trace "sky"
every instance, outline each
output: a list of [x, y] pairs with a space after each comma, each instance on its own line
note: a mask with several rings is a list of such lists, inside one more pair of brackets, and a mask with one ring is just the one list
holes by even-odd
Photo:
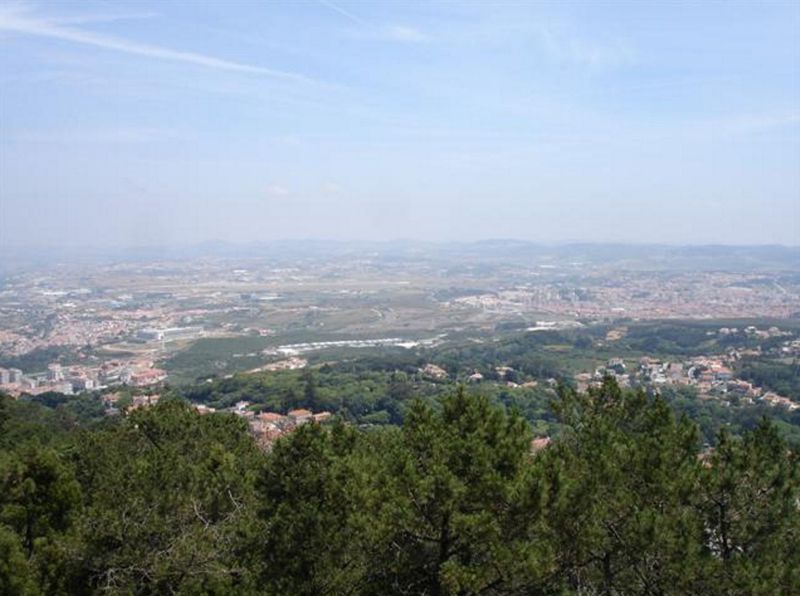
[[545, 243], [588, 242], [696, 244], [800, 244], [800, 2], [407, 2], [338, 0], [278, 1], [79, 1], [37, 2], [0, 0], [0, 246], [144, 246], [183, 245], [213, 240], [253, 242], [289, 239], [468, 241], [489, 238], [513, 238]]

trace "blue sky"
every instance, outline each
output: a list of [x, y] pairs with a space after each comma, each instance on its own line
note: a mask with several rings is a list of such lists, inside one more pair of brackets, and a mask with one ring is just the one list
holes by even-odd
[[291, 238], [471, 240], [485, 238], [518, 238], [544, 242], [589, 241], [800, 245], [800, 2], [584, 2], [356, 2], [351, 0], [187, 2], [4, 2], [0, 3], [0, 243], [109, 246], [183, 244], [213, 239], [251, 241]]

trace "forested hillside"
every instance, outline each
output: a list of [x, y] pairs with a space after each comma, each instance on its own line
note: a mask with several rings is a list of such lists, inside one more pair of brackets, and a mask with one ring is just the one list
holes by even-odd
[[439, 399], [411, 400], [400, 426], [359, 427], [339, 421], [328, 425], [306, 424], [276, 442], [269, 454], [257, 449], [242, 419], [227, 413], [199, 415], [183, 400], [172, 399], [116, 419], [82, 425], [41, 405], [2, 399], [0, 413], [0, 594], [231, 594], [791, 594], [800, 587], [800, 468], [797, 456], [767, 421], [740, 438], [721, 432], [714, 450], [704, 450], [696, 425], [676, 415], [663, 399], [620, 389], [609, 379], [584, 395], [562, 387], [551, 409], [562, 430], [556, 440], [535, 440], [530, 426], [515, 409], [492, 405], [489, 398], [457, 389]]

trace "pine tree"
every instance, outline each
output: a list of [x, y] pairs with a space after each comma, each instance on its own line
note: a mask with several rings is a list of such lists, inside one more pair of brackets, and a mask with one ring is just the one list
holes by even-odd
[[699, 486], [698, 439], [695, 427], [685, 420], [676, 420], [667, 404], [659, 398], [649, 399], [643, 392], [623, 392], [612, 379], [606, 379], [601, 387], [582, 396], [562, 387], [557, 408], [567, 428], [564, 436], [543, 457], [547, 470], [548, 516], [552, 540], [559, 552], [560, 574], [571, 589], [609, 594], [618, 593], [637, 593], [650, 594], [692, 590], [702, 546], [702, 525], [692, 506]]
[[706, 533], [705, 541], [713, 557], [707, 571], [710, 585], [728, 594], [784, 594], [797, 593], [800, 583], [800, 464], [796, 453], [791, 453], [773, 425], [764, 419], [760, 425], [741, 439], [732, 438], [724, 429], [719, 435], [716, 449], [704, 469], [702, 503]]
[[479, 593], [514, 586], [514, 579], [507, 567], [521, 558], [530, 557], [524, 529], [514, 524], [515, 498], [529, 456], [530, 430], [519, 417], [490, 406], [487, 398], [467, 395], [462, 387], [455, 394], [444, 399], [440, 412], [418, 400], [412, 404], [401, 432], [383, 456], [383, 471], [376, 479], [375, 503], [376, 529], [373, 559], [377, 564], [369, 568], [369, 593]]
[[362, 492], [358, 470], [351, 467], [349, 458], [356, 444], [354, 431], [340, 425], [331, 430], [310, 422], [276, 443], [258, 484], [260, 531], [254, 538], [252, 551], [256, 554], [262, 583], [271, 594], [334, 594], [351, 593], [364, 569], [355, 546], [359, 538], [352, 521]]
[[254, 477], [260, 456], [241, 419], [230, 415], [199, 415], [183, 403], [172, 401], [134, 413], [117, 427], [84, 436], [74, 457], [84, 497], [84, 510], [77, 523], [78, 547], [64, 551], [64, 589], [72, 594], [78, 585], [93, 591], [152, 593], [195, 592], [247, 593], [249, 575], [240, 562], [242, 552], [237, 538], [250, 528]]

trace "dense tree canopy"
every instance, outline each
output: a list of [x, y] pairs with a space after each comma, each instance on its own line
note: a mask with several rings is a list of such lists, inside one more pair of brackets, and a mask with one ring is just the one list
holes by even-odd
[[[800, 469], [797, 456], [766, 420], [739, 438], [723, 430], [714, 450], [704, 450], [695, 424], [676, 415], [664, 399], [621, 389], [611, 380], [583, 395], [562, 387], [552, 407], [563, 431], [545, 447], [511, 402], [504, 408], [483, 395], [459, 389], [440, 399], [414, 399], [401, 373], [390, 382], [407, 403], [402, 425], [362, 428], [340, 421], [324, 426], [309, 422], [282, 439], [267, 453], [258, 450], [241, 419], [229, 414], [200, 415], [180, 400], [170, 400], [95, 428], [68, 430], [56, 440], [20, 440], [18, 410], [30, 405], [2, 398], [0, 414], [0, 590], [4, 594], [231, 594], [791, 594], [800, 588]], [[313, 376], [300, 377], [294, 394], [308, 400], [327, 396]]]

